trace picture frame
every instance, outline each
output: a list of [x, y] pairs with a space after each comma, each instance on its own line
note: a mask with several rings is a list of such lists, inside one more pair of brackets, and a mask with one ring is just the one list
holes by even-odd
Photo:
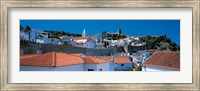
[[[200, 72], [199, 60], [200, 54], [200, 47], [199, 43], [200, 35], [199, 29], [200, 13], [200, 1], [198, 0], [190, 0], [182, 1], [176, 0], [172, 1], [162, 0], [157, 1], [149, 0], [148, 1], [144, 0], [134, 1], [136, 0], [121, 0], [111, 1], [113, 0], [108, 1], [100, 0], [101, 1], [95, 0], [94, 1], [88, 0], [84, 1], [70, 0], [63, 1], [63, 0], [54, 1], [50, 0], [39, 0], [41, 1], [35, 0], [1, 0], [1, 31], [0, 38], [1, 36], [0, 49], [1, 53], [0, 58], [1, 59], [0, 64], [1, 64], [0, 68], [1, 90], [56, 90], [109, 90], [194, 90], [196, 91], [200, 90], [200, 86], [199, 82]], [[8, 15], [8, 10], [11, 8], [73, 8], [71, 7], [76, 8], [131, 8], [129, 7], [136, 8], [192, 8], [192, 14], [193, 20], [192, 29], [192, 43], [193, 41], [192, 48], [192, 79], [192, 83], [186, 83], [174, 84], [162, 83], [158, 84], [158, 83], [154, 84], [140, 83], [128, 83], [130, 84], [122, 83], [116, 84], [106, 83], [102, 83], [88, 84], [90, 83], [82, 84], [68, 84], [70, 83], [63, 84], [59, 83], [59, 84], [48, 83], [42, 84], [18, 84], [8, 83], [8, 75], [9, 77], [8, 68], [8, 62], [9, 58], [8, 53], [9, 55], [8, 46], [8, 33], [9, 35], [8, 28]]]

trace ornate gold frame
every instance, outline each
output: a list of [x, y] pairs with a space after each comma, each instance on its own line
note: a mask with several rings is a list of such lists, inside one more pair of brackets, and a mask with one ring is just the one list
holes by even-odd
[[[0, 69], [0, 89], [3, 90], [58, 90], [200, 90], [199, 78], [200, 76], [200, 43], [200, 34], [199, 25], [200, 19], [200, 1], [198, 0], [164, 0], [137, 0], [139, 1], [133, 0], [99, 0], [88, 0], [84, 1], [80, 0], [79, 1], [75, 0], [0, 0], [1, 9], [1, 21], [0, 30], [1, 28], [0, 35]], [[192, 72], [193, 82], [190, 84], [133, 84], [99, 84], [49, 84], [51, 83], [45, 84], [14, 84], [8, 83], [8, 68], [7, 70], [8, 64], [8, 30], [8, 9], [11, 8], [18, 8], [16, 7], [26, 8], [24, 7], [35, 8], [33, 7], [42, 8], [50, 8], [48, 7], [57, 8], [62, 8], [77, 7], [81, 8], [88, 7], [102, 8], [107, 7], [118, 7], [125, 8], [136, 7], [159, 8], [157, 7], [168, 8], [185, 8], [187, 7], [192, 8], [193, 19], [192, 42], [193, 40], [192, 48], [193, 52], [192, 52], [193, 74]]]

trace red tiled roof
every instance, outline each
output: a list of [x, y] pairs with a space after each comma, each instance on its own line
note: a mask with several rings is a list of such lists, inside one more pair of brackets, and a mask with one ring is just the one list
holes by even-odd
[[90, 36], [90, 38], [94, 39], [98, 39], [100, 37], [96, 36]]
[[87, 36], [83, 37], [74, 37], [73, 40], [78, 40], [87, 39], [89, 37]]
[[177, 69], [179, 70], [180, 68], [180, 53], [178, 52], [173, 52], [167, 51], [169, 52], [154, 52], [150, 58], [144, 63], [144, 65], [153, 66], [168, 68]]
[[130, 63], [132, 62], [127, 58], [119, 57], [115, 57], [114, 60], [115, 63], [117, 64]]
[[21, 55], [20, 58], [20, 65], [31, 66], [45, 66], [50, 67], [63, 66], [67, 65], [80, 64], [84, 63], [78, 55], [81, 55], [79, 54], [68, 54], [60, 52], [51, 52], [47, 53], [39, 55]]
[[86, 63], [93, 64], [97, 64], [102, 63], [111, 62], [111, 60], [112, 62], [111, 57], [98, 57], [86, 56], [87, 57], [82, 57], [82, 60]]

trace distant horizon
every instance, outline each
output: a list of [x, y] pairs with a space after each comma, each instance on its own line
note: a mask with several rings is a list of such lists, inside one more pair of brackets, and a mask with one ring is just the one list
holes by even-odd
[[97, 34], [101, 35], [102, 30], [103, 31], [110, 32], [117, 32], [119, 28], [120, 29], [122, 30], [122, 34], [124, 34], [130, 36], [149, 36], [147, 35], [154, 36], [160, 36], [165, 35], [178, 45], [180, 46], [180, 20], [20, 20], [20, 25], [24, 27], [28, 26], [33, 29], [49, 30], [58, 31], [62, 31], [71, 33], [82, 34], [84, 28], [86, 30], [86, 34], [91, 34], [95, 35]]

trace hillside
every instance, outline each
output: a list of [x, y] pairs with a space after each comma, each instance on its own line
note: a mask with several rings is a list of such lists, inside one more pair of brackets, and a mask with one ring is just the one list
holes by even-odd
[[179, 46], [169, 38], [166, 37], [166, 35], [158, 37], [150, 36], [140, 37], [139, 40], [139, 42], [146, 42], [147, 46], [149, 44], [153, 44], [151, 49], [166, 50], [175, 51], [179, 51], [180, 50], [180, 46]]
[[44, 30], [44, 32], [47, 32], [52, 33], [52, 37], [58, 37], [63, 35], [76, 37], [80, 37], [82, 35], [80, 34], [71, 33], [67, 32], [61, 31], [47, 30]]

